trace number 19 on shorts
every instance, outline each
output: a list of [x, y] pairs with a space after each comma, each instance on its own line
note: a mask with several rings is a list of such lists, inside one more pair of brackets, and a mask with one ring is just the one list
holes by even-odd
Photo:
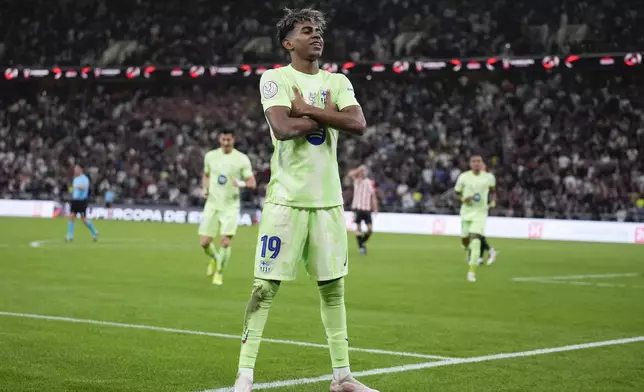
[[270, 252], [270, 259], [275, 259], [279, 255], [281, 248], [281, 239], [276, 236], [271, 236], [265, 235], [260, 238], [261, 246], [261, 258], [266, 258], [268, 252]]

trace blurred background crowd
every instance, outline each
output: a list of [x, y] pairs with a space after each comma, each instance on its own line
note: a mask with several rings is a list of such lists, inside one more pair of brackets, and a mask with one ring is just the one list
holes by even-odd
[[[454, 213], [459, 209], [450, 191], [460, 171], [467, 170], [468, 153], [482, 151], [491, 172], [497, 176], [498, 204], [492, 215], [579, 219], [644, 220], [644, 99], [641, 74], [610, 71], [600, 72], [531, 73], [527, 72], [441, 76], [409, 75], [392, 78], [351, 78], [369, 126], [366, 135], [359, 139], [342, 135], [339, 150], [341, 176], [350, 168], [366, 162], [379, 189], [383, 211]], [[93, 194], [98, 202], [108, 190], [115, 192], [118, 203], [198, 205], [204, 152], [217, 146], [217, 129], [224, 127], [235, 129], [238, 149], [249, 154], [259, 183], [258, 191], [243, 195], [247, 206], [261, 206], [270, 174], [271, 139], [259, 101], [257, 79], [221, 79], [204, 83], [102, 83], [89, 82], [4, 84], [0, 92], [0, 197], [58, 199], [67, 197], [73, 163], [83, 164], [94, 183]], [[532, 54], [632, 50], [644, 47], [642, 29], [644, 3], [587, 2], [447, 0], [429, 3], [420, 0], [330, 1], [319, 6], [329, 10], [332, 22], [326, 36], [325, 60], [384, 61], [392, 58], [490, 55], [499, 53]], [[105, 1], [33, 1], [34, 7], [20, 7], [0, 14], [0, 64], [8, 66], [26, 65], [189, 64], [213, 64], [285, 60], [273, 37], [274, 23], [281, 13], [282, 2], [153, 2], [140, 0], [115, 6]], [[351, 199], [351, 185], [345, 181], [347, 203]]]

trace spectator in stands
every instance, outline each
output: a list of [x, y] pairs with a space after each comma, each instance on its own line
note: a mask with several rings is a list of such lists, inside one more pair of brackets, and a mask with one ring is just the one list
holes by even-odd
[[[168, 65], [270, 62], [284, 60], [274, 46], [272, 27], [284, 6], [297, 8], [311, 4], [303, 0], [263, 1], [235, 0], [176, 2], [133, 1], [114, 6], [106, 0], [93, 0], [80, 2], [32, 0], [28, 6], [12, 1], [0, 15], [0, 36], [5, 40], [0, 46], [0, 64], [13, 66], [94, 65], [145, 63]], [[520, 54], [638, 51], [644, 46], [644, 34], [640, 34], [644, 3], [638, 1], [604, 2], [543, 0], [538, 3], [525, 0], [442, 0], [430, 2], [422, 0], [328, 0], [319, 4], [330, 16], [332, 27], [325, 60], [344, 61], [386, 60], [412, 56], [441, 57]]]
[[[630, 86], [637, 83], [637, 76], [606, 73], [540, 77], [524, 74], [507, 75], [506, 79], [475, 80], [466, 78], [426, 81], [410, 75], [407, 80], [354, 81], [357, 94], [369, 98], [363, 108], [371, 126], [362, 139], [342, 138], [339, 155], [342, 169], [366, 161], [382, 191], [382, 210], [418, 212], [455, 212], [457, 207], [447, 193], [466, 164], [464, 158], [472, 148], [482, 148], [491, 159], [487, 163], [498, 179], [498, 208], [493, 213], [511, 216], [640, 220], [642, 208], [633, 194], [644, 194], [644, 126], [644, 112], [637, 106], [641, 93]], [[199, 203], [198, 175], [204, 151], [216, 145], [213, 129], [223, 125], [236, 127], [240, 150], [247, 152], [257, 169], [258, 195], [244, 195], [244, 202], [261, 206], [269, 176], [268, 165], [271, 154], [270, 135], [259, 107], [253, 81], [238, 81], [233, 85], [223, 79], [205, 89], [198, 85], [170, 86], [111, 85], [74, 92], [24, 93], [4, 98], [0, 132], [0, 192], [7, 197], [66, 198], [67, 168], [77, 156], [95, 181], [99, 196], [113, 190], [119, 203], [168, 203], [184, 206]]]

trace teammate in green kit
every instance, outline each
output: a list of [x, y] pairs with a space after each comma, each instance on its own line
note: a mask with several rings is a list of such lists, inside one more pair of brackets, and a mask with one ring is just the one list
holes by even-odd
[[[223, 285], [223, 273], [231, 256], [231, 241], [236, 232], [240, 210], [240, 187], [256, 188], [256, 182], [252, 172], [250, 160], [246, 155], [234, 148], [235, 139], [232, 130], [223, 129], [219, 133], [220, 148], [212, 150], [206, 153], [204, 159], [204, 171], [202, 181], [202, 189], [203, 195], [207, 200], [204, 209], [202, 221], [199, 227], [200, 243], [210, 260], [206, 274], [213, 277], [213, 284]], [[216, 249], [213, 240], [220, 234], [220, 250]]]
[[[488, 252], [488, 256], [486, 264], [490, 265], [494, 263], [499, 252], [499, 251], [492, 247], [487, 240], [486, 236], [481, 236], [481, 256], [479, 259], [479, 265], [483, 265], [483, 256], [486, 250]], [[482, 171], [489, 176], [491, 181], [495, 183], [496, 182], [494, 174], [489, 172], [485, 163], [482, 163]], [[491, 198], [489, 204], [490, 209], [496, 207], [495, 201]], [[468, 260], [469, 263], [469, 257]]]
[[323, 51], [323, 33], [326, 23], [323, 13], [312, 9], [288, 10], [277, 26], [279, 42], [290, 55], [291, 65], [267, 71], [262, 75], [259, 85], [262, 105], [271, 131], [274, 148], [271, 164], [271, 176], [261, 220], [256, 251], [253, 290], [245, 313], [238, 373], [234, 392], [252, 391], [253, 373], [263, 331], [270, 308], [282, 281], [295, 280], [298, 263], [303, 262], [308, 274], [317, 281], [320, 296], [322, 320], [326, 331], [333, 370], [332, 391], [375, 392], [353, 378], [349, 369], [348, 339], [344, 298], [344, 277], [348, 272], [348, 246], [341, 185], [337, 160], [337, 144], [340, 131], [355, 135], [362, 135], [366, 127], [365, 119], [350, 82], [343, 74], [333, 74], [319, 69], [318, 61]]
[[467, 277], [468, 281], [473, 282], [477, 281], [475, 272], [478, 265], [481, 254], [481, 240], [485, 235], [485, 227], [490, 205], [494, 205], [494, 197], [495, 179], [493, 175], [483, 171], [483, 161], [481, 155], [472, 155], [469, 162], [471, 170], [460, 174], [455, 185], [455, 190], [459, 197], [462, 204], [460, 212], [461, 224], [461, 236], [463, 245], [469, 250], [469, 271]]

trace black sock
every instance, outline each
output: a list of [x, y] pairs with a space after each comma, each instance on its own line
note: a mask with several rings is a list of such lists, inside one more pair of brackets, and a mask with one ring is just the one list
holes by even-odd
[[363, 246], [364, 239], [363, 238], [363, 234], [361, 233], [356, 233], [356, 239], [359, 247], [362, 248]]
[[370, 237], [371, 236], [371, 232], [367, 232], [363, 234], [363, 244], [365, 244]]
[[486, 237], [481, 237], [481, 254], [486, 251], [489, 251], [490, 249], [489, 243], [487, 242]]

